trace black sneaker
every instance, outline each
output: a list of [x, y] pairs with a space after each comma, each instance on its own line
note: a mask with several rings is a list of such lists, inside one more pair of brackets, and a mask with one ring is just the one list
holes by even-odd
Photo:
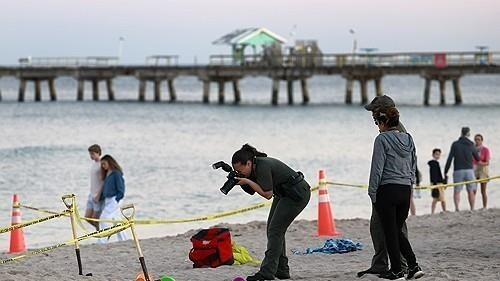
[[246, 281], [259, 281], [270, 280], [274, 280], [274, 277], [267, 277], [263, 276], [260, 272], [257, 272], [256, 274], [249, 276], [246, 279]]
[[379, 278], [391, 280], [405, 280], [405, 276], [404, 271], [400, 271], [399, 273], [396, 273], [390, 270], [391, 271], [387, 271], [387, 272], [380, 275], [379, 274]]
[[289, 272], [277, 272], [275, 275], [275, 277], [281, 280], [289, 279], [291, 278]]
[[378, 271], [374, 270], [371, 268], [368, 269], [363, 271], [361, 271], [357, 273], [357, 277], [361, 277], [367, 274], [375, 274], [380, 275], [385, 273], [388, 271]]
[[424, 273], [418, 264], [414, 266], [409, 268], [408, 270], [408, 274], [407, 279], [416, 279], [420, 278], [424, 276]]

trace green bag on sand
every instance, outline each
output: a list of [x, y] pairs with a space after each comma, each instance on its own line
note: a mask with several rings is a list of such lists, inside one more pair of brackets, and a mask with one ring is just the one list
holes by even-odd
[[257, 259], [251, 256], [249, 252], [245, 247], [238, 245], [233, 241], [232, 245], [232, 249], [234, 260], [234, 264], [239, 265], [247, 264], [255, 266], [259, 266], [261, 262]]

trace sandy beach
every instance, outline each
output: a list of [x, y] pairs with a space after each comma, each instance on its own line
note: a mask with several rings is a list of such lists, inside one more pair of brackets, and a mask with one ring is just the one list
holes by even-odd
[[[408, 220], [410, 239], [419, 262], [426, 273], [423, 280], [500, 280], [500, 231], [499, 226], [500, 209], [440, 213], [433, 216], [428, 215], [412, 217]], [[84, 273], [93, 272], [93, 277], [77, 276], [77, 265], [73, 247], [60, 248], [50, 252], [0, 266], [0, 281], [41, 280], [133, 280], [140, 268], [133, 240], [102, 245], [94, 244], [81, 246]], [[336, 225], [342, 236], [363, 243], [364, 249], [356, 252], [330, 255], [325, 254], [297, 255], [291, 253], [291, 249], [304, 250], [308, 247], [322, 245], [326, 238], [316, 238], [316, 221], [296, 221], [290, 228], [287, 234], [287, 243], [289, 254], [292, 280], [358, 280], [356, 272], [368, 268], [373, 252], [369, 232], [369, 221], [362, 219], [336, 220]], [[224, 266], [214, 269], [208, 268], [194, 269], [187, 257], [191, 244], [189, 239], [197, 230], [193, 230], [180, 235], [140, 240], [149, 271], [157, 278], [164, 274], [174, 277], [177, 281], [188, 280], [232, 280], [237, 276], [246, 276], [257, 271], [256, 267], [247, 265], [239, 266]], [[256, 221], [245, 224], [222, 225], [231, 228], [233, 240], [249, 249], [257, 258], [262, 259], [265, 248], [265, 222]], [[375, 276], [364, 276], [362, 280], [380, 280]], [[1, 254], [1, 258], [7, 258], [7, 254]]]

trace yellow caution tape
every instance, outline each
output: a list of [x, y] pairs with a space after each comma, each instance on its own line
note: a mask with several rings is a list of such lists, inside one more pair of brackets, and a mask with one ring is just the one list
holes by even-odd
[[0, 264], [3, 264], [21, 259], [32, 256], [38, 255], [64, 246], [68, 246], [74, 244], [75, 242], [84, 240], [90, 238], [94, 237], [96, 238], [109, 236], [126, 229], [132, 224], [127, 222], [120, 224], [87, 234], [72, 240], [46, 247], [41, 248], [21, 255], [6, 259], [0, 260]]
[[[444, 184], [434, 185], [430, 185], [416, 186], [415, 189], [430, 189], [442, 187], [446, 188], [447, 187], [455, 186], [473, 183], [477, 183], [498, 179], [500, 179], [500, 176], [494, 176], [492, 177], [468, 181], [459, 182], [455, 183]], [[368, 188], [368, 185], [364, 184], [354, 184], [335, 182], [328, 181], [325, 183], [329, 185], [340, 186], [344, 186], [353, 187], [364, 188], [364, 189]]]
[[[40, 212], [51, 214], [60, 214], [60, 212], [53, 211], [45, 209], [39, 208], [34, 207], [26, 205], [19, 203], [18, 202], [17, 206], [28, 209], [33, 210]], [[66, 216], [69, 216], [69, 214], [67, 213], [63, 214]]]
[[27, 222], [13, 225], [9, 227], [0, 228], [0, 234], [2, 233], [9, 232], [16, 229], [22, 228], [33, 225], [39, 223], [43, 222], [59, 217], [67, 215], [67, 212], [69, 211], [64, 211], [64, 212], [45, 217], [34, 219]]

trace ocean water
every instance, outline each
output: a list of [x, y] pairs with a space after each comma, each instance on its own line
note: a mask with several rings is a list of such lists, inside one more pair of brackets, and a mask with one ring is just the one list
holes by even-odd
[[[349, 106], [343, 104], [344, 81], [338, 78], [322, 77], [310, 79], [311, 104], [307, 106], [269, 106], [271, 82], [267, 79], [246, 79], [241, 82], [242, 102], [240, 106], [216, 104], [216, 87], [212, 88], [212, 105], [201, 104], [201, 83], [195, 79], [185, 78], [176, 80], [179, 103], [136, 102], [138, 85], [134, 79], [122, 78], [115, 80], [117, 102], [76, 102], [76, 82], [69, 77], [56, 80], [59, 102], [32, 103], [32, 86], [28, 86], [27, 103], [16, 103], [18, 80], [4, 77], [0, 81], [3, 100], [0, 104], [0, 226], [9, 226], [12, 194], [18, 193], [23, 204], [63, 211], [62, 194], [73, 193], [77, 195], [80, 212], [83, 212], [89, 188], [89, 171], [90, 161], [86, 148], [96, 142], [103, 147], [104, 153], [113, 155], [123, 167], [126, 184], [125, 203], [134, 203], [137, 209], [137, 217], [165, 219], [194, 217], [233, 209], [265, 200], [256, 196], [249, 196], [236, 187], [227, 197], [218, 190], [225, 180], [225, 173], [211, 168], [212, 163], [221, 160], [229, 162], [233, 152], [246, 142], [304, 172], [311, 185], [316, 185], [318, 170], [325, 169], [329, 180], [351, 183], [366, 183], [368, 179], [373, 139], [378, 134], [370, 114], [357, 104]], [[441, 163], [443, 168], [451, 144], [459, 135], [461, 126], [470, 126], [473, 133], [482, 133], [492, 153], [490, 175], [500, 175], [500, 157], [495, 156], [500, 149], [500, 76], [470, 76], [462, 79], [463, 106], [436, 106], [439, 99], [437, 85], [433, 85], [431, 107], [422, 107], [423, 80], [413, 77], [389, 77], [383, 81], [386, 92], [394, 98], [400, 107], [402, 121], [413, 136], [417, 145], [418, 161], [425, 185], [429, 180], [427, 163], [433, 148], [438, 147], [444, 151]], [[347, 187], [330, 187], [330, 196], [336, 218], [370, 217], [371, 207], [366, 190]], [[28, 247], [48, 246], [71, 238], [71, 228], [68, 218], [59, 218], [24, 229]], [[266, 219], [268, 208], [213, 221], [198, 223], [138, 226], [139, 237], [144, 238], [177, 233], [222, 222], [244, 222]], [[431, 193], [423, 190], [420, 198], [415, 200], [418, 214], [430, 213]], [[490, 207], [500, 207], [500, 181], [494, 181], [489, 184]], [[299, 218], [316, 219], [317, 196], [313, 196], [309, 205]], [[8, 249], [9, 234], [0, 234], [0, 252]], [[46, 215], [23, 209], [23, 221]], [[286, 103], [285, 85], [281, 86], [280, 103]], [[453, 209], [452, 192], [447, 190], [448, 208]], [[447, 102], [451, 104], [454, 98], [448, 84]], [[227, 101], [232, 101], [231, 87], [227, 85]], [[356, 84], [354, 102], [359, 102], [359, 88]], [[468, 209], [464, 192], [460, 208]], [[148, 86], [148, 99], [152, 99], [152, 85]], [[90, 88], [87, 84], [86, 100], [91, 98]], [[296, 86], [296, 102], [301, 100]], [[43, 99], [49, 99], [45, 86]], [[370, 99], [375, 94], [370, 84]], [[100, 95], [105, 99], [104, 84]], [[168, 94], [163, 84], [165, 100]], [[479, 196], [476, 205], [482, 205]]]

